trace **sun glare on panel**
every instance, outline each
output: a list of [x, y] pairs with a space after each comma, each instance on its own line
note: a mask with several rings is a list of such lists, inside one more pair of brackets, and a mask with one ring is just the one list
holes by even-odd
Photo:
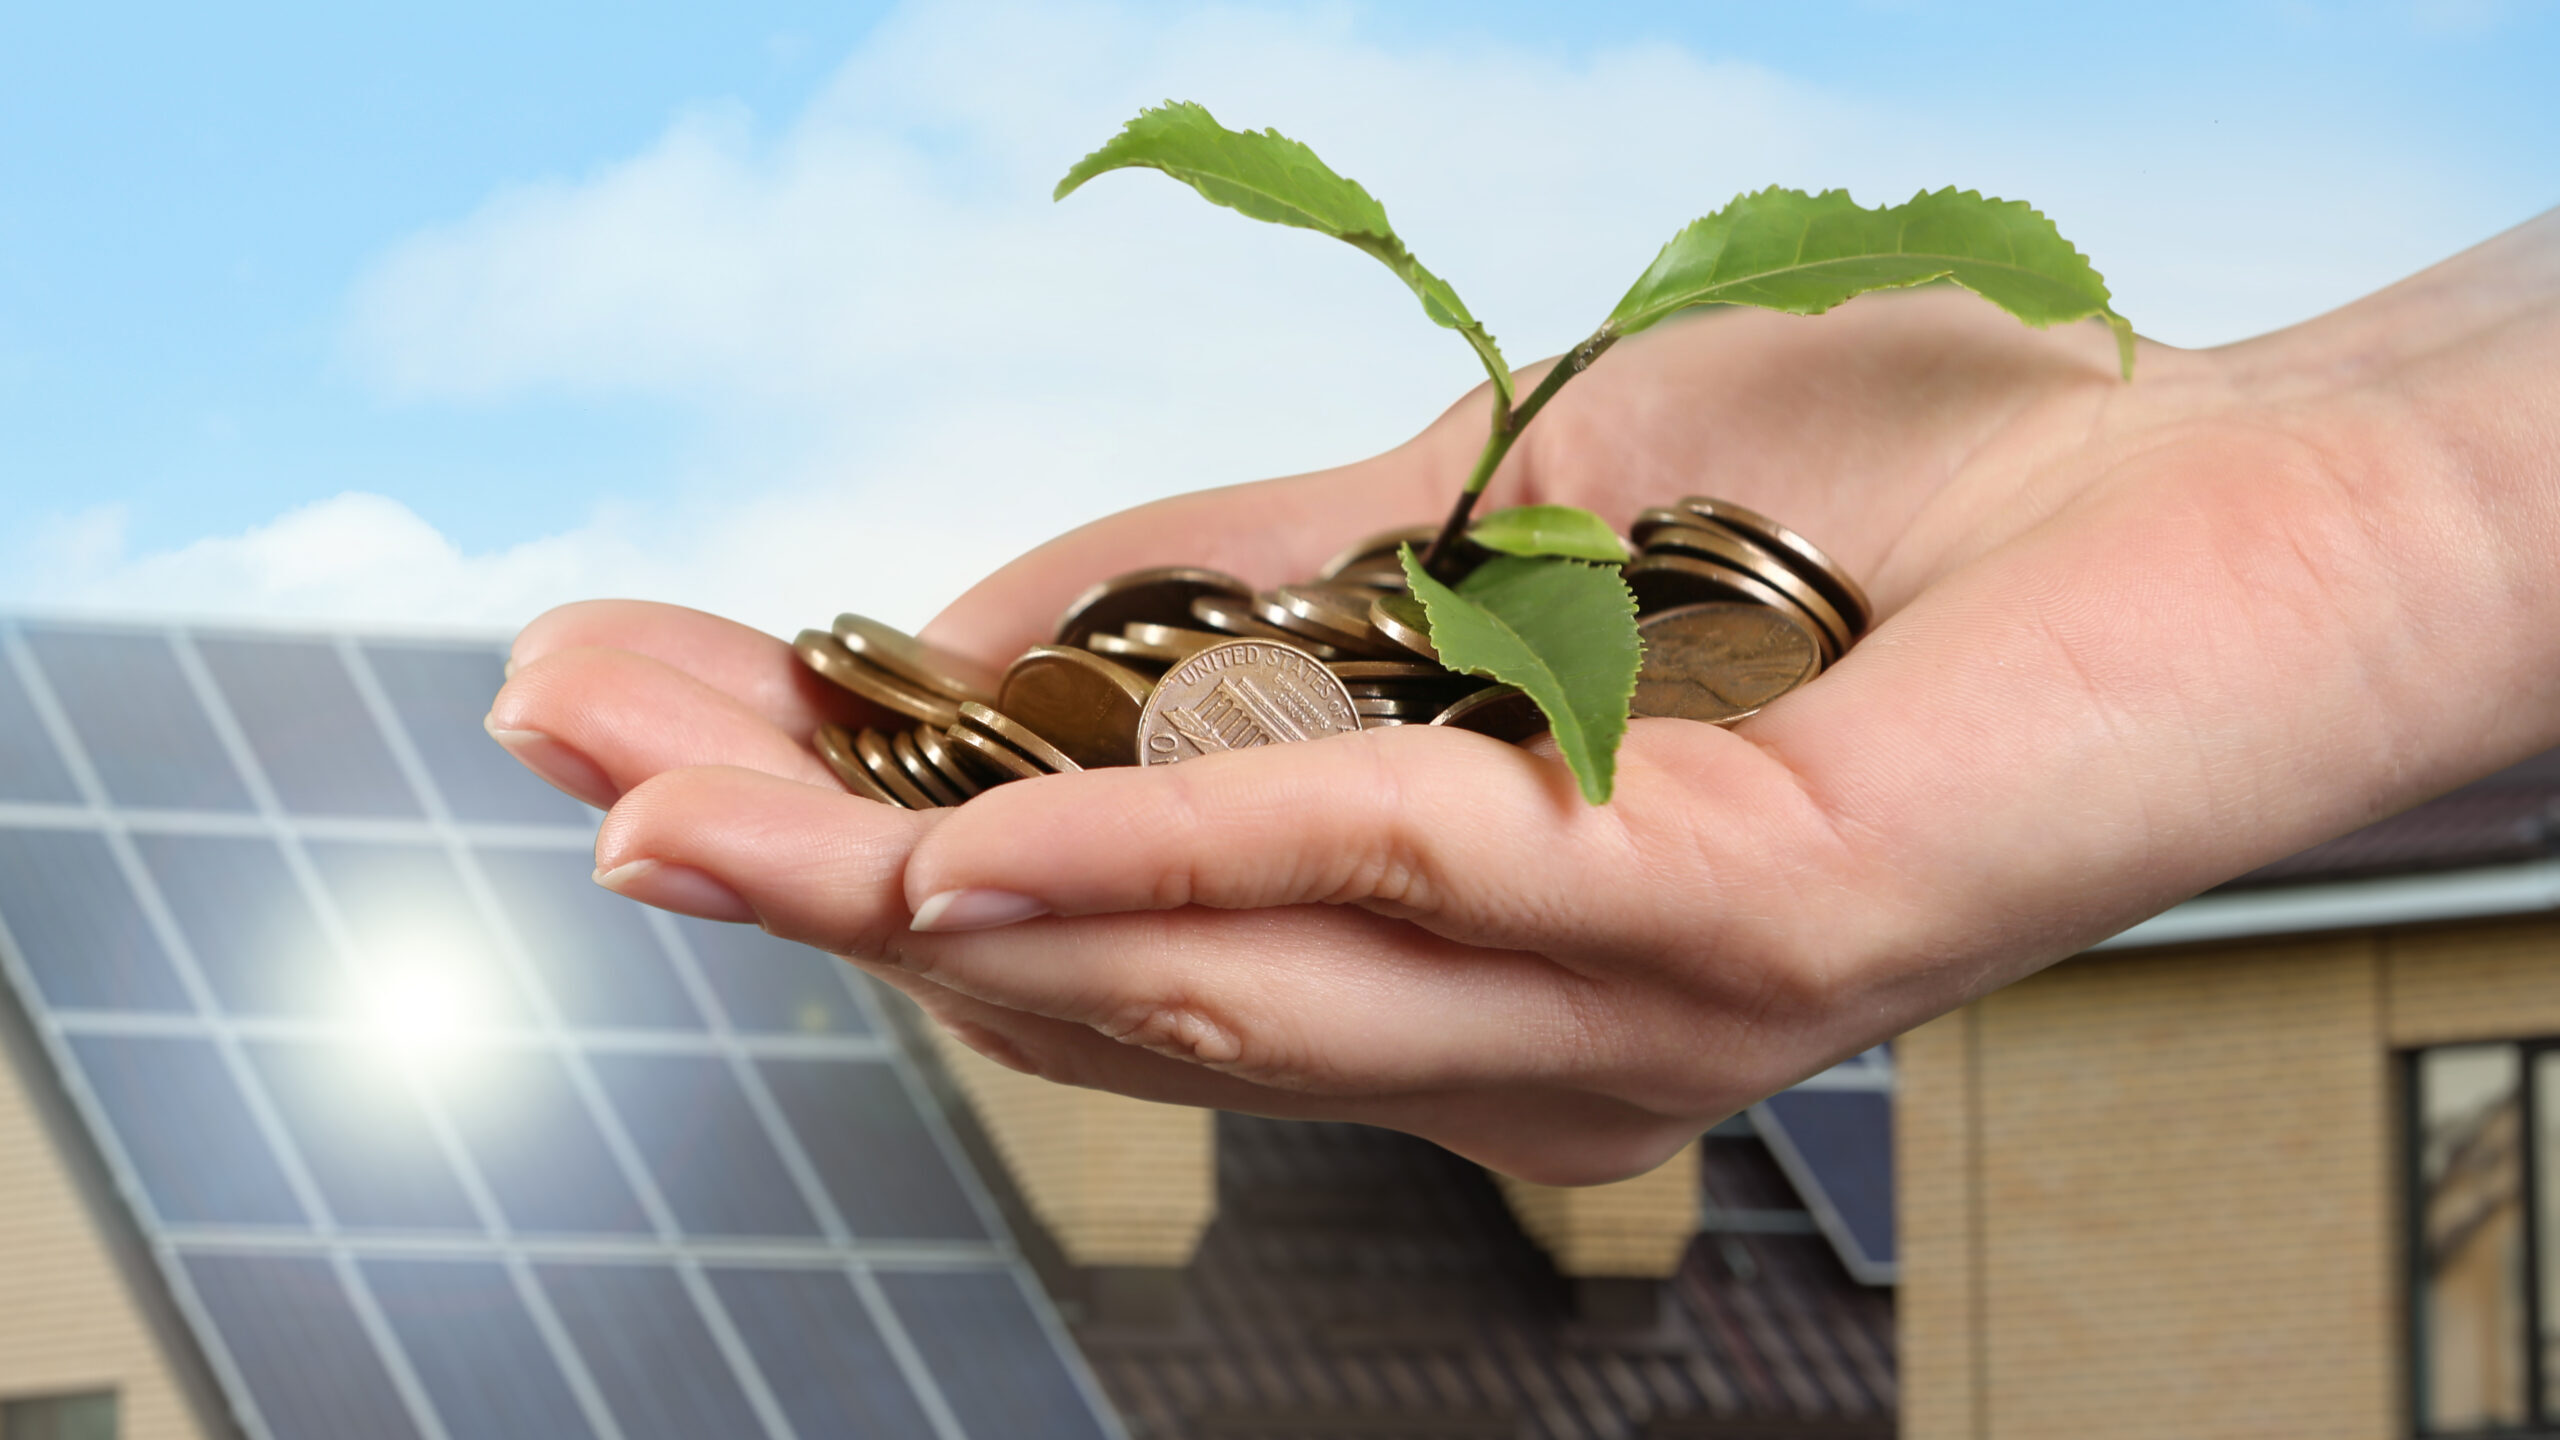
[[367, 1026], [385, 1047], [406, 1060], [433, 1060], [449, 1052], [475, 1021], [476, 1004], [464, 979], [465, 967], [421, 954], [379, 962], [360, 982], [359, 1009]]

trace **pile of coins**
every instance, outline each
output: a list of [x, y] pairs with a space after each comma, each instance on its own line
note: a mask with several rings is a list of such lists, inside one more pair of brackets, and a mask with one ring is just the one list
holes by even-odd
[[[1420, 601], [1408, 592], [1397, 552], [1429, 543], [1434, 526], [1376, 534], [1337, 556], [1307, 582], [1260, 591], [1225, 573], [1183, 566], [1141, 570], [1098, 584], [1066, 609], [1049, 644], [1033, 647], [1001, 672], [858, 615], [840, 616], [831, 631], [803, 631], [794, 650], [819, 677], [914, 724], [892, 731], [821, 726], [815, 749], [851, 792], [912, 810], [957, 805], [990, 786], [1046, 774], [1117, 765], [1174, 763], [1209, 753], [1397, 725], [1430, 724], [1524, 742], [1548, 728], [1541, 711], [1519, 690], [1440, 666]], [[1622, 573], [1637, 599], [1644, 655], [1631, 712], [1730, 725], [1819, 674], [1866, 632], [1873, 611], [1858, 583], [1820, 550], [1788, 528], [1730, 501], [1693, 497], [1641, 513], [1631, 531], [1639, 552]], [[1461, 572], [1486, 558], [1473, 548], [1453, 558]]]

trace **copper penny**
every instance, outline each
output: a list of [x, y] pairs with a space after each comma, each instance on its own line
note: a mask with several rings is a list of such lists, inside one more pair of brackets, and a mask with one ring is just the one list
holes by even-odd
[[1086, 636], [1100, 632], [1119, 632], [1132, 621], [1180, 625], [1191, 622], [1191, 602], [1202, 595], [1220, 595], [1239, 600], [1251, 597], [1251, 587], [1236, 577], [1204, 568], [1172, 566], [1129, 572], [1093, 586], [1072, 602], [1058, 622], [1054, 635], [1054, 644], [1080, 645]]
[[800, 659], [823, 678], [865, 700], [918, 721], [947, 727], [956, 717], [959, 702], [919, 689], [854, 655], [841, 641], [825, 631], [803, 630], [793, 644]]
[[1006, 714], [972, 703], [961, 706], [961, 721], [952, 730], [953, 740], [966, 739], [971, 732], [981, 734], [1016, 751], [1036, 767], [1036, 773], [1063, 773], [1079, 771], [1084, 767], [1045, 739]]
[[1049, 742], [1085, 769], [1137, 763], [1135, 747], [1140, 715], [1154, 686], [1147, 677], [1091, 651], [1065, 646], [1039, 646], [1025, 653], [1005, 674], [997, 710]]
[[1468, 730], [1520, 744], [1550, 730], [1549, 722], [1534, 701], [1515, 687], [1495, 685], [1458, 701], [1428, 722], [1433, 726]]
[[1680, 505], [1691, 514], [1724, 525], [1785, 557], [1806, 581], [1824, 594], [1848, 621], [1853, 639], [1868, 630], [1874, 618], [1870, 600], [1856, 580], [1825, 552], [1797, 532], [1760, 513], [1730, 501], [1695, 495], [1684, 498]]
[[987, 704], [1001, 678], [998, 672], [976, 660], [923, 641], [868, 617], [845, 613], [836, 618], [833, 635], [852, 654], [914, 687], [958, 701], [972, 700]]
[[1818, 639], [1824, 632], [1783, 593], [1742, 571], [1681, 554], [1648, 554], [1628, 563], [1623, 570], [1624, 579], [1637, 599], [1641, 614], [1704, 603], [1737, 602], [1768, 605], [1801, 620]]
[[1373, 534], [1337, 553], [1316, 572], [1318, 580], [1331, 580], [1356, 566], [1385, 557], [1391, 562], [1402, 546], [1411, 545], [1419, 552], [1437, 536], [1439, 526], [1432, 524], [1401, 527]]
[[980, 767], [990, 784], [1000, 784], [1019, 779], [1033, 779], [1052, 772], [1043, 769], [1019, 750], [987, 732], [963, 724], [955, 726], [947, 733], [955, 755], [964, 757]]
[[889, 738], [889, 749], [901, 770], [915, 785], [929, 796], [937, 808], [956, 806], [967, 797], [948, 782], [924, 759], [912, 732], [901, 732]]
[[1123, 627], [1122, 634], [1130, 642], [1169, 652], [1175, 652], [1175, 659], [1185, 658], [1211, 645], [1224, 643], [1233, 637], [1213, 631], [1142, 622], [1133, 622]]
[[937, 808], [932, 797], [907, 776], [892, 752], [889, 741], [878, 730], [866, 729], [855, 736], [854, 747], [866, 770], [906, 808], [913, 810]]
[[1423, 602], [1408, 593], [1381, 595], [1372, 602], [1369, 619], [1373, 630], [1408, 652], [1436, 662], [1439, 656], [1429, 637], [1427, 616]]
[[1198, 621], [1230, 637], [1264, 639], [1291, 645], [1321, 660], [1348, 658], [1337, 647], [1271, 624], [1258, 617], [1252, 598], [1202, 597], [1193, 602], [1193, 614]]
[[975, 772], [970, 769], [952, 749], [945, 732], [928, 725], [919, 725], [913, 733], [913, 741], [919, 753], [947, 784], [965, 799], [980, 792], [985, 787]]
[[1657, 528], [1645, 545], [1645, 554], [1681, 554], [1741, 569], [1784, 594], [1815, 621], [1828, 643], [1826, 659], [1836, 659], [1857, 637], [1839, 610], [1775, 553], [1731, 531], [1692, 523]]
[[1324, 665], [1296, 647], [1255, 640], [1238, 640], [1203, 651], [1169, 670], [1148, 701], [1140, 725], [1140, 756], [1146, 765], [1174, 763], [1211, 753], [1308, 740], [1361, 728], [1350, 694]]
[[901, 804], [897, 798], [872, 777], [856, 753], [854, 737], [841, 726], [827, 723], [820, 726], [813, 737], [813, 749], [848, 791], [863, 798], [894, 806]]
[[1099, 632], [1084, 637], [1082, 647], [1135, 669], [1149, 670], [1158, 669], [1183, 657], [1181, 653], [1170, 648], [1148, 645], [1119, 634]]
[[1719, 725], [1737, 722], [1817, 675], [1822, 667], [1821, 648], [1808, 627], [1779, 609], [1753, 604], [1707, 603], [1664, 611], [1643, 618], [1638, 627], [1646, 648], [1631, 707], [1632, 715], [1685, 718]]

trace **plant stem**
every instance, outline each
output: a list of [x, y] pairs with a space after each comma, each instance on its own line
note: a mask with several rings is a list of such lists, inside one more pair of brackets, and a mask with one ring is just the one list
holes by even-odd
[[1553, 365], [1534, 390], [1515, 407], [1505, 408], [1497, 390], [1491, 433], [1444, 525], [1421, 559], [1427, 573], [1449, 582], [1444, 569], [1451, 551], [1465, 530], [1477, 501], [1522, 430], [1569, 380], [1586, 369], [1620, 338], [1604, 326]]

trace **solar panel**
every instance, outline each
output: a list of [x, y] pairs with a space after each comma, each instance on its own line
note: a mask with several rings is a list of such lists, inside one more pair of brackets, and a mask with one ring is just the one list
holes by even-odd
[[839, 962], [758, 932], [644, 912], [591, 885], [594, 813], [535, 782], [485, 738], [479, 721], [502, 676], [494, 649], [423, 642], [0, 624], [0, 966], [93, 1136], [246, 1434], [256, 1440], [914, 1436], [1119, 1435], [860, 977]]
[[1894, 1234], [1892, 1147], [1892, 1069], [1888, 1053], [1880, 1048], [1760, 1103], [1751, 1110], [1754, 1125], [1853, 1277], [1871, 1286], [1896, 1283], [1898, 1263]]

